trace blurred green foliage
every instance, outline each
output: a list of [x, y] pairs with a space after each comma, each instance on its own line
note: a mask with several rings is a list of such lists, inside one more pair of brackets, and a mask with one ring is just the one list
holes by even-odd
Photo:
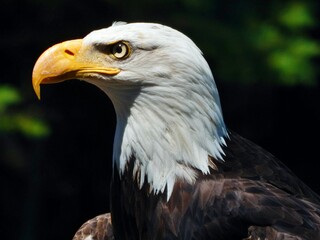
[[14, 87], [7, 85], [0, 85], [0, 133], [4, 133], [17, 132], [21, 133], [25, 136], [33, 138], [39, 138], [46, 137], [50, 132], [49, 127], [45, 122], [39, 118], [34, 116], [30, 113], [26, 112], [20, 108], [16, 109], [15, 110], [14, 106], [18, 106], [22, 104], [22, 97], [18, 90]]
[[188, 28], [195, 29], [194, 39], [204, 47], [203, 51], [208, 59], [214, 62], [213, 70], [218, 69], [223, 80], [242, 83], [258, 83], [277, 84], [290, 86], [295, 85], [315, 85], [320, 77], [316, 61], [320, 58], [320, 45], [315, 32], [320, 26], [314, 10], [318, 4], [314, 1], [289, 1], [285, 2], [269, 1], [263, 5], [261, 1], [234, 2], [232, 7], [230, 3], [222, 4], [217, 1], [210, 2], [206, 0], [199, 1], [185, 0], [185, 5], [190, 9], [190, 16], [185, 18], [192, 22]]
[[320, 56], [320, 46], [319, 42], [311, 37], [308, 31], [315, 26], [317, 22], [311, 8], [312, 5], [307, 2], [291, 2], [284, 5], [275, 15], [272, 21], [260, 25], [253, 36], [253, 43], [256, 48], [264, 53], [266, 57], [266, 64], [269, 68], [270, 72], [274, 72], [279, 82], [287, 85], [302, 84], [308, 85], [316, 83], [318, 71], [314, 60]]
[[282, 10], [280, 15], [279, 16], [280, 23], [294, 30], [298, 29], [299, 28], [304, 29], [302, 28], [313, 26], [315, 25], [315, 19], [311, 12], [311, 8], [310, 10], [311, 5], [306, 1], [302, 2], [297, 1], [293, 1], [288, 4], [286, 4]]

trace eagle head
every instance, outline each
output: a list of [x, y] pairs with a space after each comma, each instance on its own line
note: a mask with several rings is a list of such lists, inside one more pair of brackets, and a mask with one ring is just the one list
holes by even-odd
[[164, 25], [149, 23], [133, 23], [129, 24], [118, 22], [107, 28], [92, 32], [82, 39], [68, 41], [55, 45], [44, 52], [39, 58], [35, 65], [33, 72], [33, 88], [40, 99], [40, 84], [55, 83], [71, 79], [80, 79], [95, 85], [107, 94], [114, 106], [117, 117], [117, 124], [114, 143], [113, 161], [114, 167], [121, 176], [126, 173], [129, 162], [133, 161], [132, 177], [140, 188], [145, 184], [149, 184], [152, 192], [156, 194], [166, 190], [168, 200], [171, 194], [174, 184], [179, 178], [192, 183], [197, 179], [197, 173], [208, 174], [213, 164], [210, 159], [223, 160], [223, 152], [222, 148], [227, 132], [223, 119], [218, 92], [211, 71], [200, 50], [189, 38], [180, 32]]

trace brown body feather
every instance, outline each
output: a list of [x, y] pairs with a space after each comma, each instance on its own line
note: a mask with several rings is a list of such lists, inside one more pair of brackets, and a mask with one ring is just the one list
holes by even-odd
[[[107, 227], [89, 231], [103, 231], [107, 238], [91, 237], [98, 240], [117, 239], [172, 239], [197, 240], [201, 239], [230, 240], [244, 239], [257, 240], [269, 239], [278, 240], [286, 239], [295, 240], [313, 240], [320, 239], [320, 198], [302, 182], [286, 167], [272, 155], [258, 146], [234, 133], [230, 133], [230, 137], [225, 148], [225, 162], [214, 161], [217, 169], [212, 171], [210, 175], [204, 175], [199, 172], [196, 184], [189, 184], [182, 181], [177, 181], [170, 199], [167, 203], [165, 194], [153, 195], [146, 184], [140, 191], [132, 176], [132, 167], [128, 166], [127, 172], [120, 178], [117, 172], [114, 173], [112, 185], [112, 204], [111, 209], [113, 225], [113, 230], [111, 226], [110, 217], [105, 219]], [[85, 239], [86, 235], [76, 233], [74, 240]], [[98, 226], [89, 222], [83, 225]]]
[[83, 239], [90, 240], [114, 240], [115, 238], [114, 239], [113, 229], [111, 221], [111, 216], [110, 212], [105, 214], [99, 215], [91, 219], [83, 224], [76, 233], [73, 238], [73, 240], [85, 240]]

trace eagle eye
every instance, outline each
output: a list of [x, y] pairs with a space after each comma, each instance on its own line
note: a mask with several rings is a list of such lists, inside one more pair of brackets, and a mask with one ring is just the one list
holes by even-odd
[[111, 45], [111, 54], [117, 59], [123, 59], [129, 56], [130, 52], [130, 49], [127, 43], [120, 41], [122, 42], [118, 42]]

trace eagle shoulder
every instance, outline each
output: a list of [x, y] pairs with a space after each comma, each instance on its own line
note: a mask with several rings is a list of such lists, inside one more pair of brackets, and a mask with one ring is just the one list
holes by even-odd
[[[287, 238], [299, 240], [320, 239], [320, 210], [319, 197], [295, 176], [291, 171], [272, 155], [258, 146], [234, 133], [230, 133], [230, 137], [224, 150], [226, 155], [223, 163], [215, 161], [216, 169], [212, 169], [210, 174], [202, 174], [199, 170], [196, 182], [191, 184], [181, 179], [176, 181], [170, 198], [168, 201], [165, 194], [154, 194], [146, 184], [140, 189], [132, 177], [133, 166], [128, 165], [126, 171], [121, 177], [115, 173], [113, 178], [111, 196], [111, 208], [113, 223], [113, 227], [111, 228], [111, 218], [104, 218], [106, 222], [105, 226], [110, 227], [117, 238], [122, 239], [181, 239], [185, 240], [198, 239], [213, 239], [217, 240], [236, 239], [246, 239], [255, 240], [264, 238], [278, 240]], [[99, 226], [92, 224], [88, 224], [87, 226]], [[104, 240], [113, 238], [100, 238]]]
[[111, 219], [111, 215], [110, 213], [106, 213], [97, 216], [89, 220], [82, 225], [75, 234], [72, 240], [114, 240], [113, 229]]

